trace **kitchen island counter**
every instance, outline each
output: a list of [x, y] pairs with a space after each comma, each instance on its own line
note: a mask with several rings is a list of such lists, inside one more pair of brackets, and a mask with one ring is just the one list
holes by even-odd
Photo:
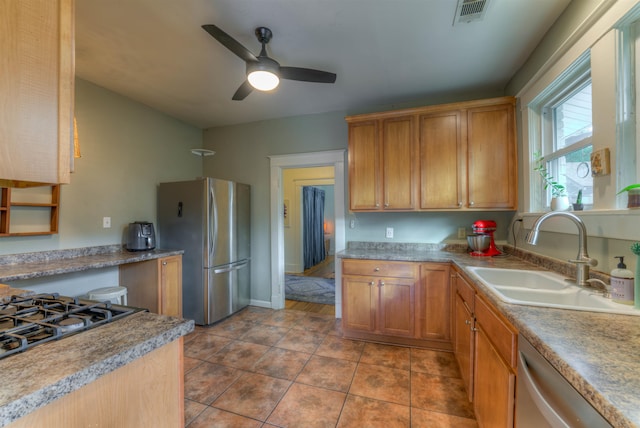
[[117, 266], [183, 254], [184, 250], [163, 250], [159, 249], [146, 251], [137, 251], [131, 252], [126, 250], [120, 245], [88, 247], [73, 249], [17, 254], [0, 256], [0, 283], [71, 273]]
[[[640, 386], [640, 317], [633, 316], [518, 305], [506, 303], [496, 297], [467, 267], [478, 266], [511, 269], [547, 269], [569, 276], [572, 266], [548, 258], [510, 249], [515, 254], [504, 257], [472, 257], [467, 254], [464, 246], [450, 246], [435, 244], [404, 244], [350, 243], [349, 248], [337, 254], [337, 258], [409, 261], [418, 262], [450, 262], [464, 270], [476, 287], [569, 382], [583, 396], [615, 427], [640, 427], [640, 413], [637, 396]], [[592, 271], [593, 276], [608, 281], [608, 275]]]
[[22, 353], [12, 355], [0, 360], [0, 371], [3, 375], [3, 385], [0, 389], [0, 426], [4, 426], [49, 404], [144, 356], [177, 340], [194, 329], [193, 321], [164, 316], [145, 312], [139, 312], [122, 319], [57, 340], [33, 347]]

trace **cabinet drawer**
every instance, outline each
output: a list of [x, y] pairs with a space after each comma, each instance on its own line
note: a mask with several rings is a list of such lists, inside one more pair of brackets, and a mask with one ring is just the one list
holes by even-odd
[[474, 311], [475, 291], [473, 287], [458, 273], [456, 279], [456, 288], [457, 292], [461, 297], [471, 312]]
[[517, 332], [514, 327], [509, 324], [496, 314], [489, 304], [480, 298], [477, 298], [475, 306], [475, 314], [476, 320], [489, 338], [502, 358], [514, 369], [516, 368]]
[[375, 261], [371, 260], [343, 260], [343, 275], [379, 276], [405, 278], [416, 278], [416, 269], [417, 264], [409, 262]]

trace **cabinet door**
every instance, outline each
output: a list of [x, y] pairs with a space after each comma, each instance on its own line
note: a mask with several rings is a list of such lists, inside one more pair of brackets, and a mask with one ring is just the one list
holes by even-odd
[[466, 165], [464, 165], [464, 157], [461, 132], [462, 128], [461, 112], [459, 110], [419, 115], [419, 169], [420, 209], [442, 209], [461, 208], [463, 204], [463, 184], [466, 180]]
[[515, 394], [515, 375], [506, 364], [492, 345], [481, 325], [479, 325], [476, 334], [475, 352], [474, 389], [473, 398], [475, 414], [480, 427], [513, 427]]
[[382, 120], [382, 153], [383, 205], [384, 210], [413, 210], [415, 206], [415, 181], [414, 177], [415, 147], [415, 131], [414, 118], [411, 116]]
[[378, 122], [374, 120], [365, 122], [349, 124], [348, 161], [350, 206], [351, 210], [379, 210], [381, 204], [380, 160], [380, 150], [378, 142]]
[[390, 335], [412, 337], [414, 336], [414, 292], [415, 290], [414, 279], [398, 278], [380, 278], [377, 283], [379, 295], [379, 305], [377, 329], [380, 333]]
[[473, 383], [473, 352], [474, 348], [473, 331], [473, 316], [466, 305], [459, 293], [455, 293], [454, 318], [454, 353], [459, 365], [462, 379], [466, 387], [468, 395], [469, 401], [472, 401], [474, 384]]
[[417, 338], [447, 341], [451, 340], [451, 302], [450, 279], [450, 270], [449, 265], [445, 264], [426, 263], [421, 265], [420, 270], [420, 280], [417, 287], [416, 296], [416, 324]]
[[368, 332], [375, 332], [375, 313], [377, 309], [377, 280], [372, 278], [355, 276], [343, 276], [342, 282], [343, 328]]
[[0, 14], [3, 24], [0, 28], [0, 52], [2, 52], [3, 70], [0, 74], [0, 90], [5, 104], [0, 112], [0, 184], [15, 185], [14, 181], [41, 183], [69, 183], [72, 145], [74, 74], [73, 31], [74, 27], [73, 0], [12, 0], [0, 2]]
[[468, 186], [468, 203], [470, 208], [492, 208], [517, 209], [517, 185], [515, 127], [515, 113], [513, 104], [500, 104], [500, 105], [472, 108], [467, 111]]
[[159, 260], [160, 276], [160, 314], [182, 318], [182, 265], [181, 256], [175, 256], [173, 257], [166, 257]]

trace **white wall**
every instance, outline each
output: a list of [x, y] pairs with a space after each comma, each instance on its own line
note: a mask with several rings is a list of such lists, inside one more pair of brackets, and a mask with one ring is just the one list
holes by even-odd
[[[70, 184], [62, 186], [58, 235], [0, 238], [0, 254], [9, 254], [116, 244], [122, 244], [128, 223], [138, 220], [156, 221], [156, 187], [159, 182], [193, 178], [202, 173], [202, 159], [190, 154], [190, 148], [202, 147], [202, 130], [187, 124], [86, 81], [77, 78], [75, 109], [82, 157], [75, 160], [75, 171], [72, 175]], [[63, 288], [70, 282], [75, 290], [85, 287], [95, 288], [117, 283], [117, 269], [107, 269], [80, 275], [74, 275], [44, 279], [40, 282], [58, 282], [57, 288]], [[112, 227], [107, 229], [102, 228], [102, 218], [110, 216]], [[16, 287], [28, 284], [16, 282]], [[29, 281], [31, 286], [39, 281]]]

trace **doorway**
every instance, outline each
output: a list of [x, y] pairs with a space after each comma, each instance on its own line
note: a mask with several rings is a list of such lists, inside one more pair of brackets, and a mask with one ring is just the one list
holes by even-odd
[[[285, 304], [285, 296], [284, 289], [285, 285], [284, 216], [284, 207], [283, 170], [294, 168], [301, 168], [325, 166], [334, 167], [334, 210], [335, 214], [334, 225], [334, 234], [335, 238], [334, 249], [336, 253], [345, 249], [345, 190], [344, 150], [330, 151], [298, 154], [275, 156], [270, 156], [271, 174], [270, 182], [271, 186], [271, 283], [272, 290], [271, 297], [271, 305], [273, 309], [283, 309]], [[335, 263], [335, 313], [337, 318], [341, 318], [341, 284], [340, 277], [341, 273], [340, 264]]]

